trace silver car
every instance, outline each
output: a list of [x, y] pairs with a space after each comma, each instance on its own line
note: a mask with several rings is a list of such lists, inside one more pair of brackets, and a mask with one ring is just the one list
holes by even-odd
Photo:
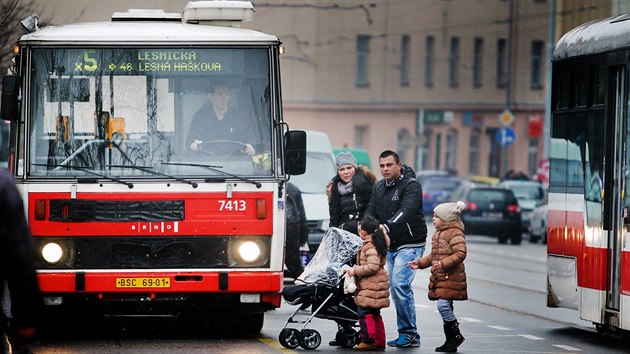
[[541, 203], [535, 207], [531, 213], [530, 217], [530, 221], [529, 230], [530, 236], [529, 241], [533, 243], [539, 241], [537, 240], [542, 240], [542, 243], [547, 244], [548, 210], [547, 198], [545, 197]]
[[529, 230], [531, 216], [533, 211], [536, 206], [541, 204], [546, 195], [545, 190], [540, 183], [531, 181], [511, 180], [505, 180], [498, 185], [501, 187], [511, 189], [516, 197], [520, 208], [522, 212], [522, 228], [524, 232]]

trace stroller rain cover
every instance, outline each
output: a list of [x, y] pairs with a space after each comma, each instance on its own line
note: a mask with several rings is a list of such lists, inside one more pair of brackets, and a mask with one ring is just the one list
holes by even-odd
[[354, 260], [364, 241], [358, 236], [350, 232], [337, 228], [331, 227], [326, 232], [318, 249], [311, 260], [305, 268], [303, 273], [296, 279], [295, 284], [298, 285], [302, 284], [322, 286], [335, 287], [339, 284], [340, 278], [339, 271], [343, 265], [352, 260]]

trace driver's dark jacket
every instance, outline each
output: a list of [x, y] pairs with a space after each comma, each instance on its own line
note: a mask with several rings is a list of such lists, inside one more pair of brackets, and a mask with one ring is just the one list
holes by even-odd
[[253, 133], [250, 122], [248, 122], [247, 117], [244, 113], [234, 107], [230, 107], [225, 114], [223, 119], [220, 121], [214, 111], [211, 101], [207, 101], [194, 115], [186, 142], [186, 146], [190, 146], [196, 139], [206, 143], [205, 147], [202, 142], [202, 149], [214, 152], [223, 152], [220, 150], [225, 149], [224, 153], [233, 152], [235, 147], [218, 144], [209, 144], [213, 141], [234, 141], [251, 144], [256, 147], [259, 143]]
[[389, 183], [384, 179], [377, 182], [374, 188], [371, 199], [365, 214], [376, 218], [387, 229], [390, 240], [390, 251], [396, 251], [404, 248], [426, 246], [427, 229], [423, 214], [421, 184], [415, 179], [415, 173], [411, 167], [403, 165], [400, 178]]
[[[11, 176], [6, 169], [0, 168], [0, 204], [2, 208], [0, 215], [0, 300], [4, 300], [3, 293], [5, 289], [5, 281], [9, 291], [11, 319], [11, 329], [23, 327], [34, 327], [42, 304], [36, 273], [34, 268], [35, 260], [35, 246], [25, 216], [23, 202]], [[5, 317], [0, 313], [0, 353], [4, 353], [4, 338], [1, 333], [6, 329]]]

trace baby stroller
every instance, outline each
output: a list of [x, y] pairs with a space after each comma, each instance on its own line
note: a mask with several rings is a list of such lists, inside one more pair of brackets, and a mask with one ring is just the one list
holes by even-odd
[[[313, 258], [292, 286], [288, 286], [283, 289], [283, 297], [288, 304], [299, 305], [298, 309], [288, 318], [279, 336], [279, 343], [286, 348], [294, 349], [299, 346], [305, 349], [316, 349], [321, 343], [321, 336], [318, 331], [306, 328], [314, 317], [332, 320], [337, 323], [338, 329], [335, 339], [343, 348], [350, 348], [357, 344], [359, 335], [357, 330], [358, 326], [357, 307], [351, 294], [344, 293], [344, 285], [340, 275], [340, 270], [343, 265], [353, 263], [363, 242], [357, 235], [337, 228], [330, 228], [325, 234], [319, 247]], [[302, 325], [301, 330], [286, 327], [290, 324]], [[299, 319], [302, 315], [306, 319]]]

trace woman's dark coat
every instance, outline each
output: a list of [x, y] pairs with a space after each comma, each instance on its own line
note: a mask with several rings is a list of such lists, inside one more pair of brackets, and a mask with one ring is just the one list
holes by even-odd
[[338, 174], [330, 180], [327, 186], [327, 191], [329, 203], [330, 227], [337, 227], [357, 234], [358, 221], [362, 220], [363, 216], [371, 198], [373, 186], [376, 180], [375, 176], [365, 165], [359, 165], [352, 180], [354, 191], [347, 195], [341, 195], [337, 188], [337, 184], [342, 182]]

